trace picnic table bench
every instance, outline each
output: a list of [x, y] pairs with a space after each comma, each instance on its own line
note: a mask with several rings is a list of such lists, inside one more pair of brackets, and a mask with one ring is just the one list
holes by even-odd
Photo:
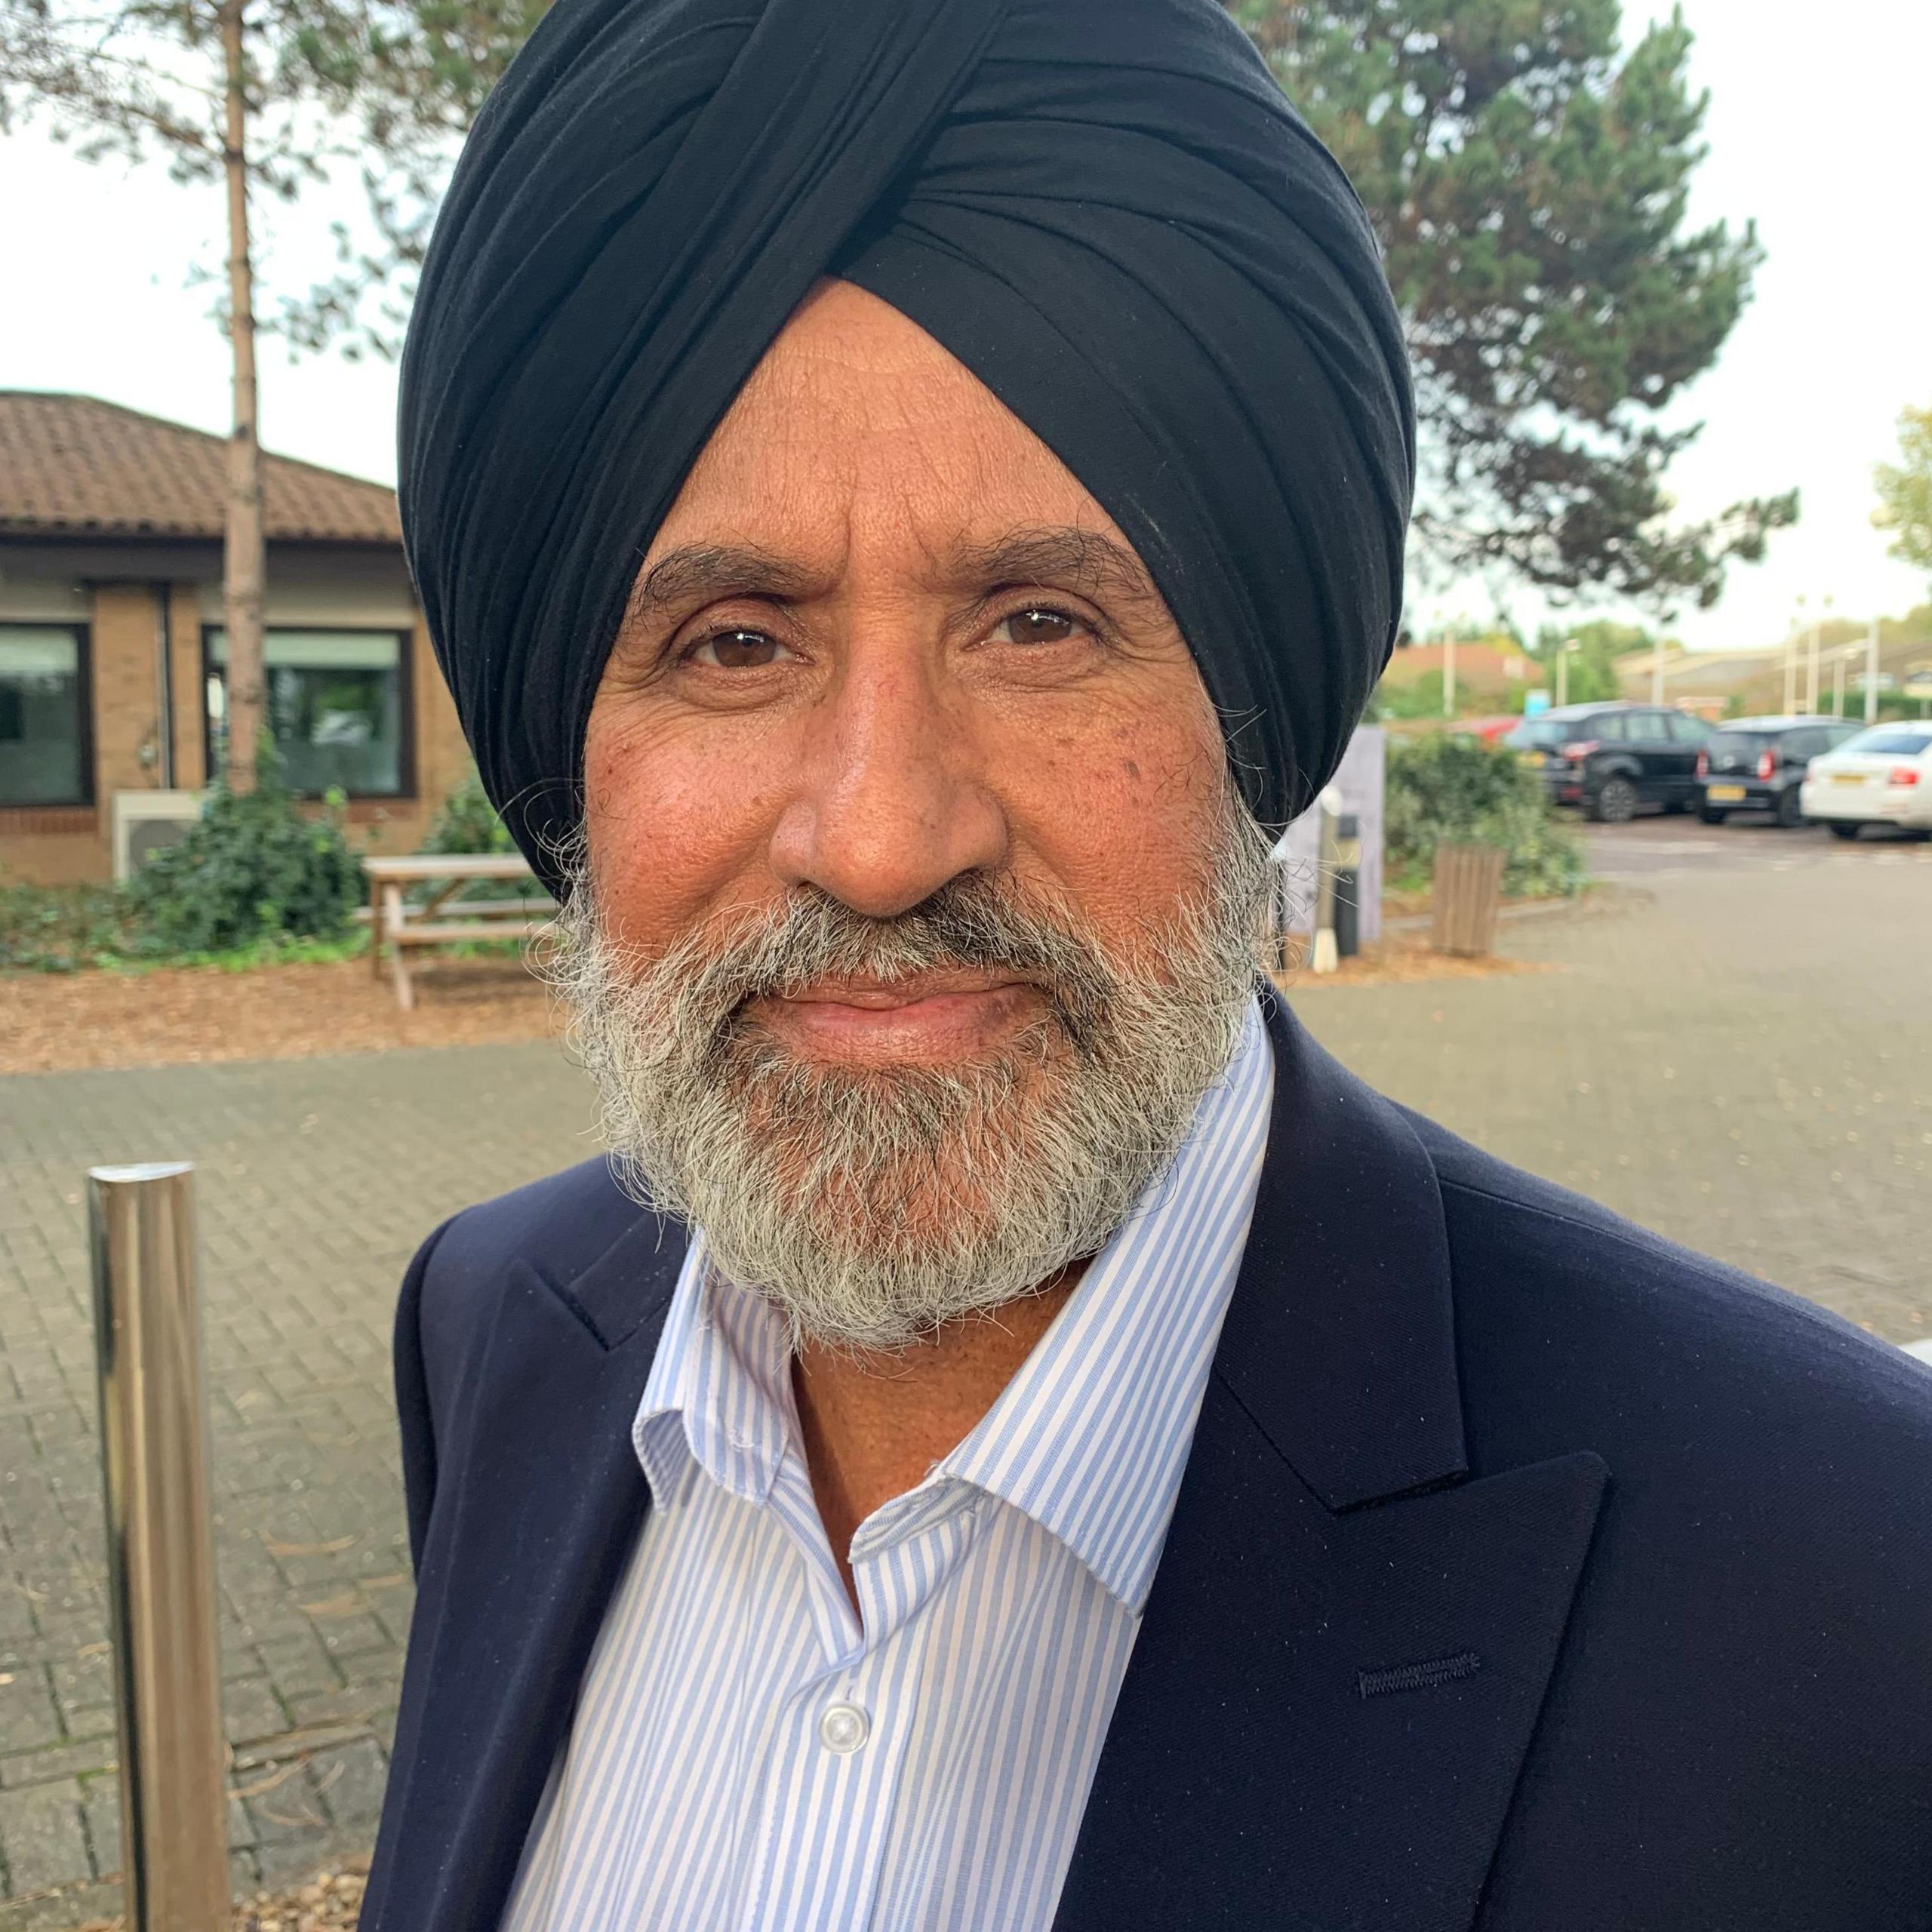
[[[403, 856], [366, 857], [362, 863], [370, 884], [372, 972], [382, 977], [385, 948], [398, 1001], [405, 1010], [413, 1010], [415, 1001], [408, 961], [410, 951], [417, 947], [528, 937], [541, 930], [556, 910], [553, 899], [540, 890], [514, 897], [451, 903], [466, 887], [477, 881], [535, 880], [526, 860], [515, 854], [418, 854]], [[405, 900], [405, 889], [421, 884], [434, 888], [420, 904]]]

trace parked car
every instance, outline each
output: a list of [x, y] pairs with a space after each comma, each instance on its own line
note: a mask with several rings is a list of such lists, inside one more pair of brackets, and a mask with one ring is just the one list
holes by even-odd
[[1680, 812], [1699, 802], [1698, 758], [1710, 729], [1700, 720], [1668, 708], [1608, 703], [1562, 707], [1526, 720], [1503, 741], [1538, 769], [1548, 795], [1558, 803], [1578, 805], [1591, 820], [1616, 823], [1627, 822], [1645, 804]]
[[1780, 826], [1794, 828], [1803, 822], [1800, 786], [1811, 760], [1859, 733], [1860, 724], [1827, 717], [1781, 715], [1737, 718], [1716, 726], [1700, 756], [1697, 770], [1700, 786], [1700, 815], [1706, 824], [1721, 824], [1733, 812], [1769, 813]]
[[1811, 761], [1802, 786], [1801, 808], [1806, 817], [1823, 820], [1839, 838], [1854, 840], [1866, 824], [1891, 824], [1910, 830], [1932, 834], [1932, 723], [1897, 722], [1869, 727]]

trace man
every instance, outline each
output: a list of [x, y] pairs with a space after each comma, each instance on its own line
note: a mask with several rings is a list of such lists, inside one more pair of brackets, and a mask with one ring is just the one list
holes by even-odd
[[414, 571], [486, 782], [565, 907], [557, 971], [602, 1096], [613, 1153], [446, 1223], [409, 1271], [396, 1349], [418, 1604], [365, 1927], [374, 1932], [1279, 1927], [1303, 1932], [1766, 1932], [1932, 1926], [1932, 1663], [1926, 1641], [1932, 1381], [1842, 1324], [1499, 1164], [1364, 1089], [1257, 992], [1251, 951], [1269, 838], [1331, 776], [1393, 632], [1413, 457], [1399, 333], [1361, 211], [1229, 22], [1205, 0], [562, 1], [478, 122], [426, 266], [404, 378], [404, 503]]

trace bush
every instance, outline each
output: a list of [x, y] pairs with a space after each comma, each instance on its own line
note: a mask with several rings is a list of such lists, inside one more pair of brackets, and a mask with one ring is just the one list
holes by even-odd
[[1503, 888], [1511, 896], [1549, 896], [1579, 891], [1586, 876], [1582, 846], [1576, 832], [1558, 819], [1536, 774], [1503, 748], [1487, 746], [1466, 735], [1447, 733], [1389, 744], [1386, 825], [1387, 864], [1392, 884], [1414, 889], [1429, 883], [1438, 845], [1462, 842], [1500, 845], [1508, 853]]
[[149, 857], [127, 889], [127, 898], [156, 949], [177, 953], [217, 952], [291, 940], [335, 940], [343, 937], [366, 891], [360, 863], [344, 837], [342, 795], [331, 792], [320, 817], [306, 816], [282, 783], [272, 749], [265, 744], [254, 792], [243, 796], [218, 783], [187, 837]]
[[[518, 850], [513, 838], [490, 800], [473, 766], [466, 777], [448, 795], [422, 844], [423, 851], [437, 854], [511, 854]], [[471, 881], [455, 895], [455, 901], [521, 898], [537, 890], [528, 878]], [[432, 888], [413, 888], [410, 896], [419, 901], [428, 897]]]
[[515, 841], [485, 791], [479, 777], [472, 768], [466, 777], [448, 795], [422, 845], [423, 851], [436, 854], [488, 854], [515, 851]]
[[142, 955], [152, 944], [140, 933], [123, 891], [109, 884], [42, 885], [0, 881], [0, 970], [66, 972]]

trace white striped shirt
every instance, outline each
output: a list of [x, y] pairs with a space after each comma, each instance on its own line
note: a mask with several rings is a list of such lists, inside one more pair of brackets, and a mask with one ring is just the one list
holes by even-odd
[[654, 1504], [598, 1633], [570, 1734], [529, 1833], [504, 1932], [1048, 1932], [1168, 1527], [1253, 1211], [1272, 1090], [1272, 1054], [1255, 1010], [1223, 1079], [1205, 1097], [1177, 1158], [1093, 1262], [1065, 1307], [980, 1423], [918, 1485], [874, 1512], [851, 1543], [856, 1617], [818, 1515], [799, 1439], [784, 1326], [764, 1303], [721, 1281], [693, 1238], [632, 1431]]

